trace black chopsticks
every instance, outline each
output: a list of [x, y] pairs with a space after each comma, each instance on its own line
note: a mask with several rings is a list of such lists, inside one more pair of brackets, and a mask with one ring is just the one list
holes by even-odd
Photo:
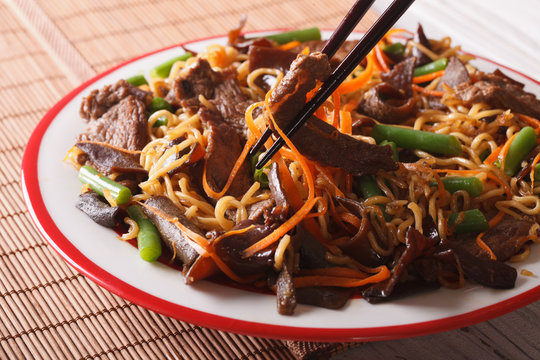
[[[367, 31], [359, 42], [322, 85], [315, 95], [303, 108], [292, 125], [286, 132], [286, 136], [290, 138], [312, 115], [337, 88], [347, 77], [396, 22], [410, 6], [415, 0], [394, 0], [372, 27]], [[359, 21], [372, 4], [374, 0], [358, 0], [347, 14], [338, 28], [333, 34], [323, 50], [331, 58]], [[280, 137], [255, 165], [257, 169], [261, 169], [286, 142]], [[250, 151], [250, 154], [255, 154], [268, 138], [272, 132], [268, 128], [263, 135], [257, 142]]]
[[[321, 52], [327, 55], [329, 60], [334, 56], [337, 51], [369, 9], [375, 0], [357, 0], [343, 19], [326, 43]], [[249, 156], [254, 156], [270, 136], [273, 131], [268, 127], [262, 135], [252, 147], [249, 152]]]

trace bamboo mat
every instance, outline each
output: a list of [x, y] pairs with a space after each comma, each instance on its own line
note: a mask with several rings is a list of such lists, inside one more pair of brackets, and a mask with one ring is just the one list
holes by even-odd
[[322, 344], [272, 340], [238, 335], [204, 328], [168, 318], [125, 301], [94, 284], [67, 265], [40, 236], [33, 225], [22, 198], [19, 176], [21, 158], [27, 141], [33, 129], [47, 110], [78, 84], [98, 73], [129, 58], [166, 46], [193, 39], [222, 34], [237, 24], [243, 13], [249, 15], [246, 30], [306, 26], [334, 27], [352, 4], [351, 0], [326, 1], [292, 0], [179, 1], [157, 0], [132, 1], [122, 0], [0, 0], [0, 66], [3, 72], [0, 81], [0, 358], [5, 359], [133, 359], [292, 359], [323, 358], [354, 345], [340, 344]]

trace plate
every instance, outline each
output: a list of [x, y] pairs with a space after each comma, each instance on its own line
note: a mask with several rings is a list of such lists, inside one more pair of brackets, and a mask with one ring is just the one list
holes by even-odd
[[[24, 197], [34, 222], [44, 238], [65, 260], [80, 272], [103, 287], [129, 301], [149, 309], [177, 319], [207, 327], [254, 336], [315, 341], [367, 341], [416, 336], [458, 328], [489, 319], [522, 307], [540, 298], [540, 246], [533, 246], [531, 255], [527, 261], [515, 264], [518, 271], [526, 269], [535, 273], [535, 277], [518, 276], [515, 288], [510, 290], [494, 290], [471, 284], [465, 288], [457, 290], [442, 289], [383, 304], [372, 305], [361, 299], [351, 299], [343, 309], [335, 310], [299, 305], [292, 317], [277, 314], [275, 296], [205, 281], [187, 287], [180, 272], [160, 263], [148, 263], [140, 259], [137, 250], [129, 244], [118, 240], [112, 230], [99, 226], [73, 206], [81, 187], [74, 167], [61, 161], [78, 134], [86, 129], [86, 124], [79, 119], [78, 110], [82, 98], [92, 90], [147, 70], [184, 52], [179, 45], [146, 54], [119, 65], [86, 82], [67, 95], [48, 111], [31, 136], [24, 154], [21, 174]], [[540, 95], [540, 83], [529, 77], [506, 68], [507, 73], [526, 84], [527, 90]], [[194, 51], [200, 51], [212, 43], [226, 43], [226, 37], [214, 37], [182, 44]], [[475, 65], [486, 72], [502, 66], [484, 59], [477, 59]]]

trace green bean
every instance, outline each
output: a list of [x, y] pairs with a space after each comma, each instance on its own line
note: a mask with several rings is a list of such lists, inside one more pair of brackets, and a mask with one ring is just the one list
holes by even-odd
[[280, 44], [284, 44], [293, 41], [297, 41], [304, 42], [314, 40], [321, 40], [321, 36], [320, 29], [316, 27], [307, 28], [303, 29], [284, 32], [277, 34], [265, 36], [266, 38], [274, 41]]
[[[358, 178], [356, 182], [358, 189], [362, 195], [363, 198], [366, 199], [376, 196], [384, 196], [373, 177], [368, 175], [365, 175]], [[382, 211], [386, 221], [390, 221], [391, 220], [390, 216], [386, 213], [384, 204], [376, 204]]]
[[461, 153], [461, 145], [458, 139], [452, 135], [440, 134], [394, 126], [376, 124], [373, 128], [371, 136], [379, 143], [384, 140], [393, 141], [398, 147], [410, 149], [417, 149], [428, 152], [449, 155], [457, 155]]
[[84, 184], [86, 184], [95, 192], [104, 197], [104, 190], [107, 189], [112, 197], [116, 202], [118, 204], [125, 204], [131, 199], [131, 193], [130, 189], [101, 174], [91, 166], [85, 165], [80, 168], [78, 176], [79, 180]]
[[126, 81], [132, 85], [137, 87], [144, 84], [149, 84], [144, 76], [145, 75], [140, 74], [138, 75], [137, 75], [127, 78]]
[[399, 161], [399, 155], [396, 143], [392, 141], [384, 140], [378, 145], [383, 146], [389, 145], [392, 149], [393, 153], [392, 157], [394, 161]]
[[512, 142], [509, 147], [506, 156], [504, 160], [504, 172], [509, 176], [513, 176], [518, 169], [521, 163], [525, 158], [528, 153], [534, 148], [537, 143], [537, 135], [532, 127], [527, 126], [521, 129]]
[[172, 107], [170, 103], [169, 103], [164, 99], [160, 97], [154, 97], [151, 102], [149, 110], [150, 110], [150, 114], [160, 110], [167, 110], [171, 112], [172, 112]]
[[426, 64], [415, 68], [414, 72], [414, 76], [420, 76], [429, 74], [434, 72], [439, 71], [446, 69], [448, 63], [448, 59], [446, 58], [442, 58]]
[[166, 126], [168, 124], [168, 120], [167, 116], [161, 115], [163, 116], [158, 117], [154, 123], [153, 126], [154, 127]]
[[403, 55], [405, 50], [405, 46], [402, 43], [398, 42], [394, 42], [396, 43], [389, 44], [382, 47], [382, 49], [384, 52], [393, 54], [398, 55]]
[[130, 217], [132, 219], [136, 222], [139, 228], [137, 239], [137, 244], [141, 258], [146, 261], [153, 262], [157, 260], [161, 254], [162, 250], [160, 237], [158, 232], [151, 220], [145, 217], [138, 205], [131, 205], [127, 210]]
[[489, 229], [489, 224], [487, 220], [481, 211], [477, 209], [473, 209], [462, 212], [450, 214], [448, 221], [448, 225], [450, 226], [454, 233], [479, 232], [484, 231]]
[[484, 150], [479, 156], [480, 160], [483, 161], [491, 154], [491, 149], [488, 148]]
[[[464, 190], [468, 192], [471, 197], [475, 197], [480, 195], [483, 191], [483, 185], [481, 181], [476, 177], [445, 176], [441, 178], [444, 187], [448, 192], [453, 193], [459, 190]], [[437, 186], [437, 182], [433, 182], [429, 184], [432, 186]]]
[[152, 69], [150, 73], [153, 78], [165, 78], [169, 76], [172, 67], [175, 62], [180, 61], [184, 61], [192, 57], [192, 53], [186, 53], [182, 55], [169, 60], [159, 65]]

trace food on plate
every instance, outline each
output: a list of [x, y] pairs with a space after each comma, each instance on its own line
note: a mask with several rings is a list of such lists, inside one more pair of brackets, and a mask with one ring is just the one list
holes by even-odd
[[[296, 134], [289, 139], [284, 133], [301, 110], [356, 42], [347, 40], [332, 59], [319, 52], [324, 44], [315, 28], [262, 37], [243, 37], [240, 27], [230, 32], [227, 45], [210, 45], [201, 53], [188, 52], [148, 71], [89, 92], [82, 102], [79, 115], [88, 125], [66, 157], [79, 169], [79, 178], [84, 185], [76, 206], [102, 226], [130, 228], [119, 238], [137, 241], [142, 258], [151, 262], [160, 257], [180, 263], [187, 284], [214, 276], [276, 292], [279, 313], [292, 314], [297, 302], [335, 309], [344, 306], [355, 293], [374, 303], [437, 287], [462, 288], [468, 280], [493, 288], [513, 288], [518, 272], [506, 263], [527, 258], [530, 244], [539, 241], [540, 187], [536, 175], [540, 173], [540, 101], [520, 84], [499, 70], [487, 74], [470, 64], [471, 56], [461, 52], [448, 37], [438, 40], [428, 39], [420, 25], [414, 34], [401, 29], [391, 30]], [[274, 133], [264, 146], [268, 149], [280, 135], [287, 144], [261, 169], [254, 168], [262, 153], [249, 157], [249, 150], [268, 126]]]

